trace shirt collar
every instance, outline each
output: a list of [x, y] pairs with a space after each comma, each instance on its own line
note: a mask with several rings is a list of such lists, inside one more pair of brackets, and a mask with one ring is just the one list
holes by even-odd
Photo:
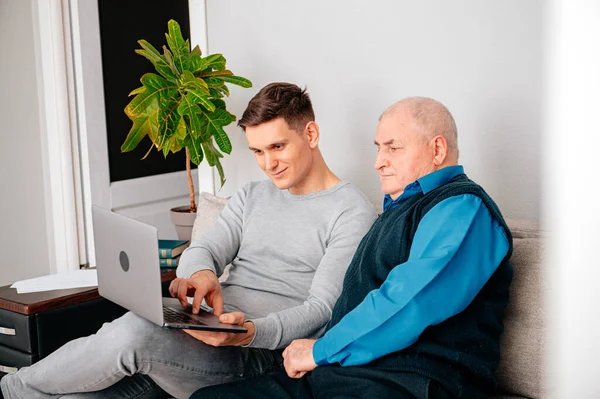
[[464, 168], [460, 165], [453, 166], [450, 166], [431, 173], [420, 178], [406, 186], [403, 192], [396, 200], [392, 200], [389, 194], [385, 194], [383, 202], [383, 209], [386, 210], [391, 206], [396, 204], [421, 192], [425, 194], [447, 183], [456, 176], [464, 173]]

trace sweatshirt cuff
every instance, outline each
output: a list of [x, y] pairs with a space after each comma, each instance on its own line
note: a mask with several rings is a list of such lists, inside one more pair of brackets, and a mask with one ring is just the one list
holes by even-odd
[[190, 278], [194, 273], [205, 270], [211, 270], [216, 274], [214, 267], [203, 265], [196, 264], [194, 265], [184, 265], [177, 266], [176, 273], [177, 277], [182, 278]]
[[180, 263], [176, 270], [177, 277], [182, 278], [189, 278], [196, 272], [204, 270], [210, 270], [216, 273], [216, 270], [214, 266], [214, 262], [211, 256], [198, 248], [188, 247], [182, 254], [180, 258]]
[[317, 366], [321, 366], [329, 364], [325, 350], [323, 339], [318, 339], [315, 343], [313, 347], [312, 353], [313, 355], [313, 359]]
[[274, 318], [266, 316], [268, 317], [247, 320], [255, 324], [255, 334], [253, 340], [246, 347], [269, 349], [272, 350], [278, 349], [277, 345], [280, 340], [276, 338], [281, 336], [281, 328], [278, 322]]

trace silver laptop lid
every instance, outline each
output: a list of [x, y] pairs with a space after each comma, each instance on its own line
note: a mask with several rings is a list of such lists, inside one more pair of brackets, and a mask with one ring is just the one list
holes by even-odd
[[158, 235], [155, 227], [93, 205], [92, 213], [96, 263], [98, 278], [98, 288], [100, 295], [141, 316], [161, 326], [164, 324], [163, 318], [161, 282], [158, 252]]

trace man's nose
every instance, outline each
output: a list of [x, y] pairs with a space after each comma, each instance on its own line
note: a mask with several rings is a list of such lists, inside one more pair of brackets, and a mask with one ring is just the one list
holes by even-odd
[[387, 165], [388, 161], [381, 150], [377, 154], [374, 165], [374, 168], [378, 170]]
[[271, 154], [265, 154], [265, 166], [267, 170], [275, 170], [278, 164], [276, 156], [275, 156]]

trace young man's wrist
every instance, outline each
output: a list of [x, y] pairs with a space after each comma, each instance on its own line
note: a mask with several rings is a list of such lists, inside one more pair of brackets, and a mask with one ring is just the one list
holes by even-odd
[[246, 337], [244, 339], [241, 343], [241, 346], [247, 346], [251, 344], [254, 339], [255, 335], [255, 326], [253, 322], [251, 321], [245, 321], [243, 325], [248, 331], [249, 332], [245, 333]]

